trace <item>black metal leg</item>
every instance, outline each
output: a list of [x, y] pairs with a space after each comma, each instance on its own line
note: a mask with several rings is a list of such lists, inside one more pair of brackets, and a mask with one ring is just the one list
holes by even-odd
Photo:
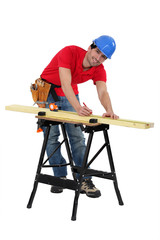
[[78, 206], [78, 201], [80, 193], [82, 181], [83, 181], [83, 177], [84, 177], [83, 175], [86, 169], [88, 157], [91, 146], [92, 141], [93, 137], [93, 132], [94, 131], [90, 132], [88, 139], [85, 153], [83, 162], [82, 164], [79, 178], [78, 187], [75, 192], [75, 196], [74, 201], [72, 215], [71, 220], [75, 221], [76, 219], [77, 210]]
[[50, 130], [50, 125], [48, 125], [46, 129], [46, 131], [43, 143], [41, 152], [39, 161], [38, 165], [35, 179], [33, 188], [29, 201], [27, 205], [27, 208], [31, 208], [32, 206], [33, 201], [37, 190], [38, 184], [37, 176], [40, 174], [41, 168], [43, 161], [45, 153], [47, 143]]
[[112, 155], [110, 144], [108, 135], [107, 130], [105, 130], [103, 131], [105, 140], [106, 144], [107, 142], [107, 147], [106, 145], [109, 160], [110, 166], [112, 173], [114, 173], [114, 179], [113, 181], [116, 194], [118, 199], [119, 205], [124, 205], [120, 192], [118, 186], [117, 178], [116, 175], [115, 168]]
[[80, 191], [82, 180], [78, 183], [78, 187], [75, 192], [75, 196], [74, 201], [72, 215], [71, 220], [74, 221], [76, 220], [77, 211], [78, 205], [78, 201], [80, 193]]
[[119, 205], [124, 205], [120, 192], [118, 186], [117, 179], [113, 182], [114, 184], [114, 186], [116, 193], [118, 199]]

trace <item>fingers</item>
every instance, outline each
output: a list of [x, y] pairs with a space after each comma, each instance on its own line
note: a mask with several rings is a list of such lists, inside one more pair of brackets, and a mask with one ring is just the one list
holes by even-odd
[[119, 119], [119, 115], [118, 117], [115, 113], [112, 117], [111, 115], [111, 118], [116, 120]]
[[105, 113], [101, 116], [104, 117], [110, 117], [110, 118], [115, 120], [119, 119], [119, 116], [115, 115], [117, 114], [111, 113]]
[[120, 117], [118, 116], [117, 115], [113, 113], [113, 114], [110, 115], [111, 119], [112, 119], [116, 120]]
[[80, 116], [88, 116], [92, 114], [92, 110], [90, 109], [86, 106], [82, 106], [78, 113]]

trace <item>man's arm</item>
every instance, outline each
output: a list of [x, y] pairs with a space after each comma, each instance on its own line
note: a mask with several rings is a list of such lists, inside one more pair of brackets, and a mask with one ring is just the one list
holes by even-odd
[[79, 102], [76, 97], [71, 85], [72, 78], [70, 69], [65, 68], [61, 67], [59, 67], [59, 73], [62, 89], [66, 97], [70, 103], [79, 115], [83, 116], [87, 116], [90, 115], [92, 110], [85, 106], [81, 106]]
[[104, 108], [105, 108], [106, 112], [106, 113], [103, 114], [103, 117], [111, 117], [113, 119], [117, 119], [119, 118], [116, 114], [115, 115], [113, 111], [111, 102], [108, 91], [107, 92], [107, 87], [105, 82], [101, 81], [97, 81], [96, 84], [98, 95], [100, 101]]

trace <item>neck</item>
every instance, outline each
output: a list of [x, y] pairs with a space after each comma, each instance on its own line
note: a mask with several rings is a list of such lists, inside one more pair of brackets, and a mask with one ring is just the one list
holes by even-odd
[[86, 71], [90, 69], [92, 67], [84, 67], [83, 65], [83, 71]]
[[87, 52], [83, 60], [82, 66], [84, 70], [84, 71], [90, 69], [91, 67], [91, 66], [87, 60]]

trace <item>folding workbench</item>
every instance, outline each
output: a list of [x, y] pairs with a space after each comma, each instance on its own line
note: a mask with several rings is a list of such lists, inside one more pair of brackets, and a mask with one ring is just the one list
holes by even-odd
[[[65, 189], [69, 189], [75, 191], [73, 207], [71, 219], [76, 220], [77, 211], [82, 181], [87, 176], [92, 176], [110, 180], [113, 181], [115, 191], [118, 201], [119, 205], [123, 205], [123, 201], [119, 190], [116, 173], [111, 150], [108, 133], [109, 127], [110, 124], [145, 129], [153, 127], [154, 123], [136, 121], [126, 120], [118, 119], [120, 120], [115, 120], [108, 118], [103, 118], [99, 116], [81, 117], [74, 113], [62, 111], [56, 112], [52, 112], [47, 109], [41, 108], [30, 107], [17, 105], [6, 106], [6, 110], [24, 112], [38, 114], [36, 117], [38, 119], [37, 123], [40, 128], [46, 127], [45, 137], [44, 138], [40, 155], [33, 187], [27, 206], [27, 208], [31, 208], [37, 189], [39, 183], [47, 184], [61, 187]], [[76, 127], [81, 127], [84, 132], [88, 134], [87, 144], [82, 166], [81, 167], [75, 166], [73, 161], [70, 147], [67, 134], [66, 135], [65, 124], [66, 123], [76, 124]], [[50, 131], [51, 125], [59, 125], [61, 128], [63, 139], [59, 145], [46, 160], [45, 157], [45, 152]], [[43, 168], [56, 167], [62, 167], [64, 166], [70, 166], [72, 174], [72, 179], [63, 179], [53, 176], [41, 173]], [[48, 164], [49, 159], [57, 150], [64, 143], [67, 153], [68, 157], [68, 161], [66, 164], [52, 165]], [[105, 148], [108, 158], [110, 169], [108, 173], [108, 171], [103, 171], [92, 169], [91, 165], [99, 155]], [[104, 136], [104, 143], [95, 154], [90, 160], [89, 155], [91, 149], [92, 143], [93, 138], [98, 131]], [[79, 174], [79, 179], [76, 178], [77, 173]]]

